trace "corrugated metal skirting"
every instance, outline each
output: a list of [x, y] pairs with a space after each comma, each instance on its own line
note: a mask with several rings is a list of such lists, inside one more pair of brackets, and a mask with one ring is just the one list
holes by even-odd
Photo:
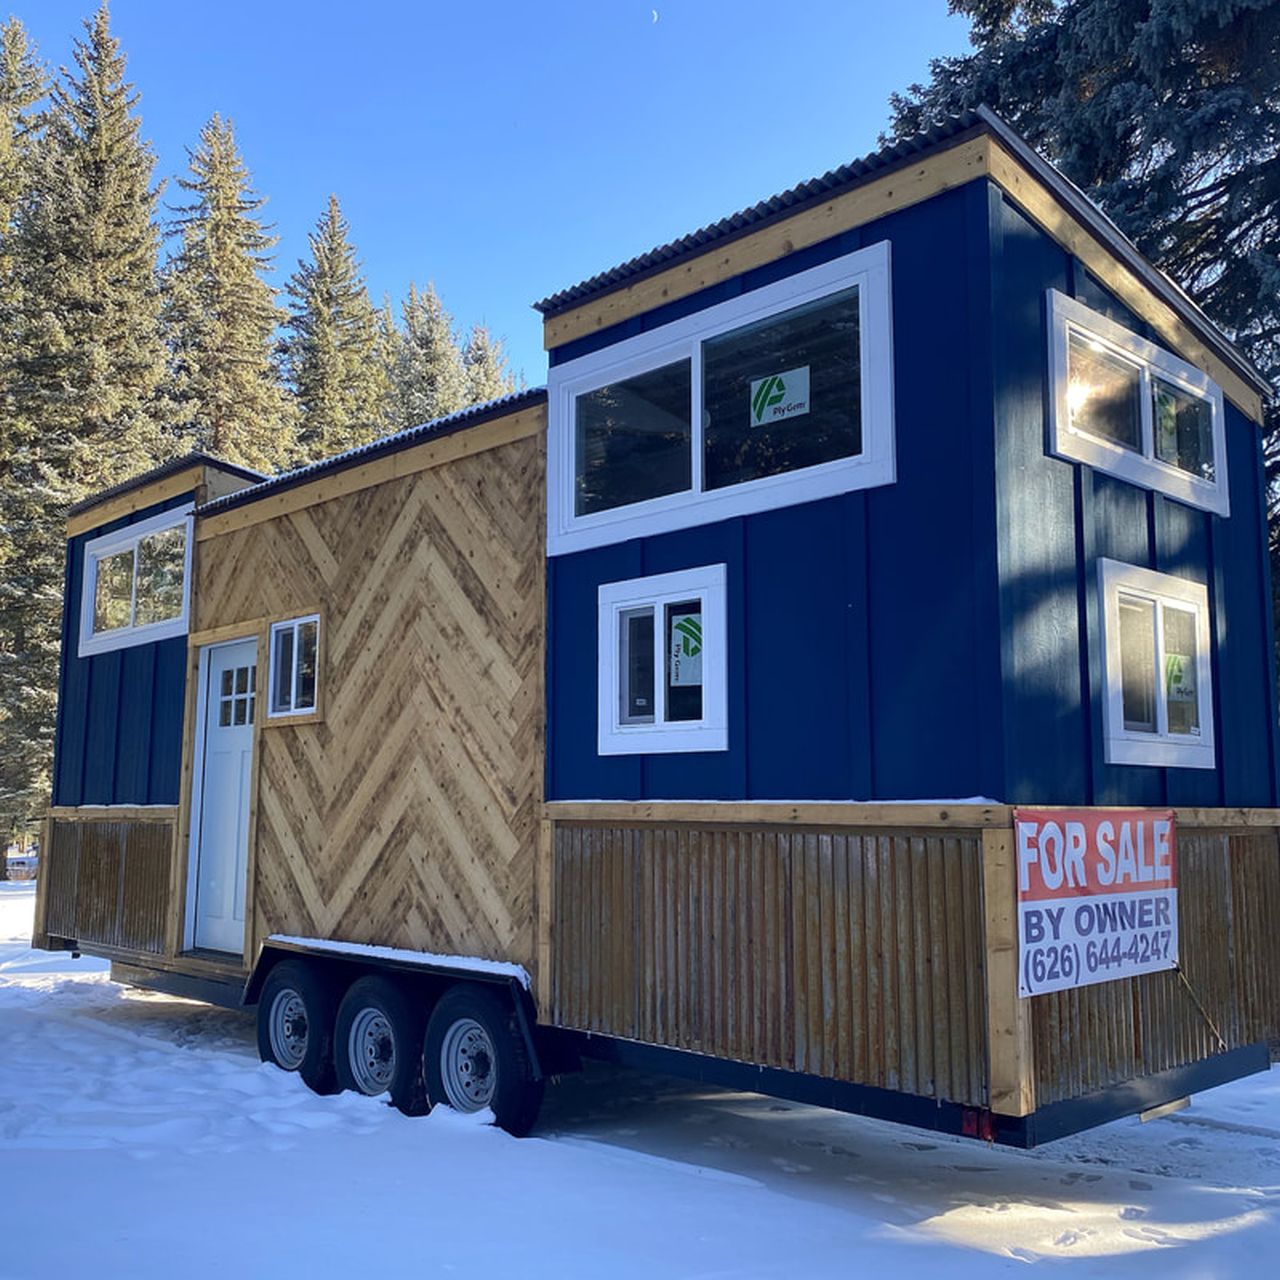
[[554, 837], [554, 1020], [556, 1024], [972, 1105], [985, 1105], [987, 1092], [981, 839], [972, 835], [851, 834], [845, 831], [638, 825], [626, 828], [560, 822]]
[[49, 826], [49, 845], [41, 872], [46, 878], [45, 930], [50, 935], [122, 950], [163, 954], [174, 828], [173, 820], [117, 821], [51, 819]]

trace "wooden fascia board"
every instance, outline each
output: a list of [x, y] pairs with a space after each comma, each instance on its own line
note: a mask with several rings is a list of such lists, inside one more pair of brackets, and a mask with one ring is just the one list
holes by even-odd
[[848, 802], [814, 803], [777, 801], [741, 802], [651, 801], [627, 802], [592, 801], [554, 801], [544, 805], [545, 816], [553, 821], [606, 822], [633, 824], [766, 825], [919, 829], [941, 827], [963, 830], [1010, 827], [1012, 810], [1009, 806], [968, 803], [944, 804], [914, 803], [889, 804]]
[[716, 284], [988, 174], [990, 139], [983, 135], [958, 144], [760, 229], [650, 276], [593, 299], [576, 308], [547, 318], [544, 324], [544, 348], [550, 350]]
[[1146, 320], [1173, 350], [1211, 375], [1241, 412], [1259, 424], [1263, 418], [1260, 392], [1206, 345], [1170, 305], [1153, 292], [1126, 263], [1055, 197], [1039, 178], [989, 134], [960, 143], [766, 227], [552, 317], [544, 322], [544, 347], [550, 350], [681, 298], [984, 176], [990, 179], [1060, 246], [1077, 257], [1134, 312]]
[[196, 464], [172, 475], [145, 485], [69, 517], [67, 521], [67, 537], [72, 538], [184, 493], [194, 493], [204, 484], [205, 470], [204, 465]]
[[517, 441], [546, 430], [546, 405], [539, 405], [380, 457], [367, 463], [346, 468], [248, 502], [242, 506], [197, 519], [197, 541], [204, 541], [337, 498]]
[[1156, 330], [1163, 342], [1184, 358], [1209, 374], [1242, 413], [1258, 424], [1264, 419], [1261, 395], [1198, 337], [1172, 306], [1154, 293], [1136, 273], [1065, 208], [1043, 183], [993, 138], [989, 153], [990, 177], [1047, 235], [1082, 262], [1121, 301]]

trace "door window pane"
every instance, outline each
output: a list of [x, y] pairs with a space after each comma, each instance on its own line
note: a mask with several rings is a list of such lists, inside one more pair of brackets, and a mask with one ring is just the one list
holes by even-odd
[[1141, 371], [1137, 366], [1121, 358], [1097, 341], [1085, 335], [1070, 331], [1068, 352], [1069, 372], [1068, 405], [1072, 427], [1140, 453], [1142, 448], [1141, 405]]
[[703, 638], [701, 601], [695, 599], [665, 606], [665, 633], [667, 640], [666, 675], [666, 717], [668, 721], [695, 721], [701, 719], [703, 702], [702, 653]]
[[136, 624], [143, 625], [180, 617], [183, 609], [186, 530], [182, 527], [175, 527], [142, 538], [138, 544], [138, 580]]
[[654, 645], [654, 612], [652, 608], [625, 611], [620, 618], [620, 669], [624, 685], [621, 691], [621, 724], [652, 724], [655, 718]]
[[1163, 609], [1165, 685], [1168, 715], [1168, 729], [1170, 733], [1198, 735], [1200, 730], [1197, 678], [1196, 619], [1194, 613], [1166, 605]]
[[276, 712], [288, 712], [292, 706], [294, 655], [294, 628], [282, 627], [275, 631], [271, 667], [272, 694], [271, 699], [271, 711]]
[[131, 549], [103, 557], [96, 561], [93, 631], [100, 632], [131, 626], [132, 620], [132, 605], [134, 562], [133, 550]]
[[1155, 607], [1152, 602], [1121, 596], [1119, 602], [1122, 693], [1124, 728], [1130, 731], [1156, 733], [1155, 634]]
[[1208, 401], [1188, 393], [1159, 377], [1153, 377], [1154, 444], [1156, 456], [1161, 460], [1202, 479], [1212, 481], [1215, 477], [1213, 452], [1212, 409]]
[[575, 410], [575, 512], [581, 516], [687, 490], [691, 487], [691, 361], [684, 360], [577, 396]]
[[703, 345], [704, 445], [705, 487], [710, 490], [854, 456], [862, 451], [860, 348], [858, 288], [854, 288], [706, 341]]

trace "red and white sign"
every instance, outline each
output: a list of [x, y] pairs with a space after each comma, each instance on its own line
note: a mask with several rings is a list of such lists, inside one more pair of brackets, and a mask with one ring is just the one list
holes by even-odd
[[1019, 956], [1019, 994], [1024, 997], [1173, 968], [1178, 964], [1178, 921], [1176, 835], [1173, 810], [1016, 810], [1014, 815], [1018, 898]]

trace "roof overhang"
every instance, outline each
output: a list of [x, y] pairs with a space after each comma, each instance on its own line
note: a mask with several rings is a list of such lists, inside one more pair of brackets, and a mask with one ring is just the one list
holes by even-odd
[[535, 304], [544, 317], [544, 346], [550, 351], [891, 213], [984, 177], [994, 183], [1041, 229], [1075, 257], [1182, 356], [1208, 372], [1241, 411], [1260, 424], [1270, 384], [1182, 289], [1148, 260], [1097, 205], [990, 110], [979, 108], [667, 245]]

